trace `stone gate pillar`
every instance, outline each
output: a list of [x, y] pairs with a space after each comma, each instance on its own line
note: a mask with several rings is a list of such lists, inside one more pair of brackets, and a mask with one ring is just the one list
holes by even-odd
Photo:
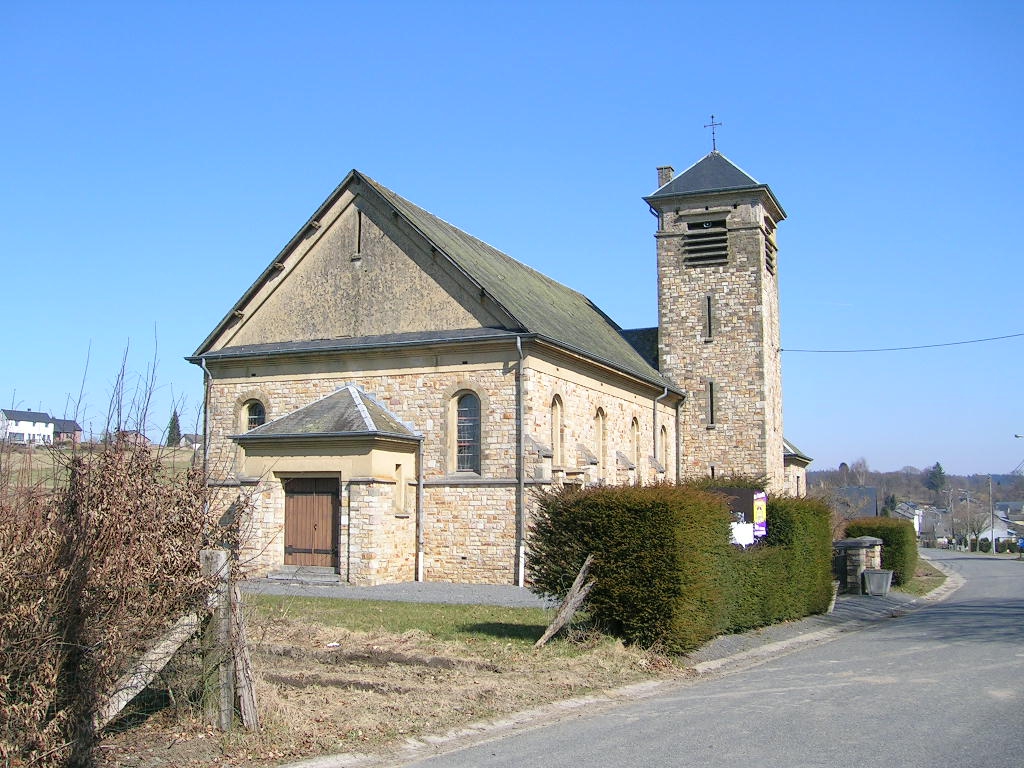
[[833, 543], [833, 548], [845, 554], [846, 572], [846, 580], [844, 592], [852, 594], [863, 594], [862, 587], [862, 574], [867, 569], [876, 569], [881, 568], [881, 550], [882, 540], [878, 538], [869, 536], [862, 536], [856, 538], [840, 540]]

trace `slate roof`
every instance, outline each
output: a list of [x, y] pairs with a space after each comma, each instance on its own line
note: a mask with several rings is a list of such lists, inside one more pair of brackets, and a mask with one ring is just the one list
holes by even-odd
[[332, 437], [371, 435], [395, 437], [418, 440], [419, 436], [382, 405], [355, 385], [348, 384], [331, 394], [286, 415], [240, 435], [236, 435], [231, 438], [240, 441], [258, 438]]
[[660, 370], [658, 343], [658, 327], [651, 328], [629, 329], [620, 330], [620, 334], [643, 358], [652, 367]]
[[563, 346], [600, 360], [659, 385], [667, 384], [657, 371], [619, 333], [620, 327], [584, 295], [561, 284], [426, 211], [358, 172], [353, 170], [414, 226], [440, 251], [446, 255], [515, 319], [522, 330], [545, 337]]
[[53, 428], [55, 433], [66, 434], [82, 431], [82, 428], [76, 421], [68, 419], [60, 419], [54, 418], [53, 421], [54, 426]]
[[49, 423], [55, 421], [45, 412], [38, 412], [9, 409], [0, 409], [6, 418], [13, 421], [24, 421], [34, 423]]
[[676, 176], [644, 200], [650, 201], [671, 197], [717, 192], [764, 189], [782, 212], [782, 208], [768, 186], [758, 182], [719, 152], [713, 151], [696, 163]]
[[802, 452], [794, 444], [784, 437], [783, 438], [783, 454], [785, 458], [793, 458], [811, 463], [813, 459]]

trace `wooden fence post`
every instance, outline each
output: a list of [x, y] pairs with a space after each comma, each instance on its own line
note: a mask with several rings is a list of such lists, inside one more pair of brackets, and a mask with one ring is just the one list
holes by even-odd
[[204, 715], [207, 723], [217, 726], [223, 731], [229, 731], [233, 725], [235, 688], [231, 652], [231, 620], [229, 600], [229, 554], [226, 550], [209, 549], [200, 551], [200, 565], [202, 574], [215, 582], [210, 599], [211, 617], [202, 639], [204, 694]]
[[230, 593], [232, 656], [233, 657], [236, 686], [243, 726], [249, 730], [259, 730], [258, 710], [256, 706], [251, 658], [248, 649], [241, 593], [237, 583], [232, 583]]

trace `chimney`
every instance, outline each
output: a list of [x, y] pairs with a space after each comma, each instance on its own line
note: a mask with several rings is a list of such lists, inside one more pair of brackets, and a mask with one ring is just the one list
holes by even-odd
[[662, 166], [657, 168], [658, 180], [658, 188], [662, 187], [672, 179], [674, 174], [674, 168], [671, 166]]

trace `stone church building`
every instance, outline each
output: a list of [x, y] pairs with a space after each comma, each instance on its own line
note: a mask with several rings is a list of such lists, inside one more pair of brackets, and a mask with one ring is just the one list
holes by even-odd
[[411, 203], [358, 171], [352, 170], [260, 275], [189, 359], [203, 369], [206, 407], [206, 461], [212, 484], [233, 493], [248, 487], [255, 502], [242, 557], [265, 571], [300, 566], [328, 569], [345, 581], [364, 585], [415, 580], [523, 584], [533, 490], [559, 484], [619, 484], [739, 474], [768, 477], [770, 492], [802, 493], [807, 458], [783, 439], [776, 228], [786, 215], [769, 187], [753, 179], [716, 151], [676, 176], [671, 167], [658, 168], [658, 188], [644, 200], [657, 217], [658, 328], [623, 330], [586, 298]]

